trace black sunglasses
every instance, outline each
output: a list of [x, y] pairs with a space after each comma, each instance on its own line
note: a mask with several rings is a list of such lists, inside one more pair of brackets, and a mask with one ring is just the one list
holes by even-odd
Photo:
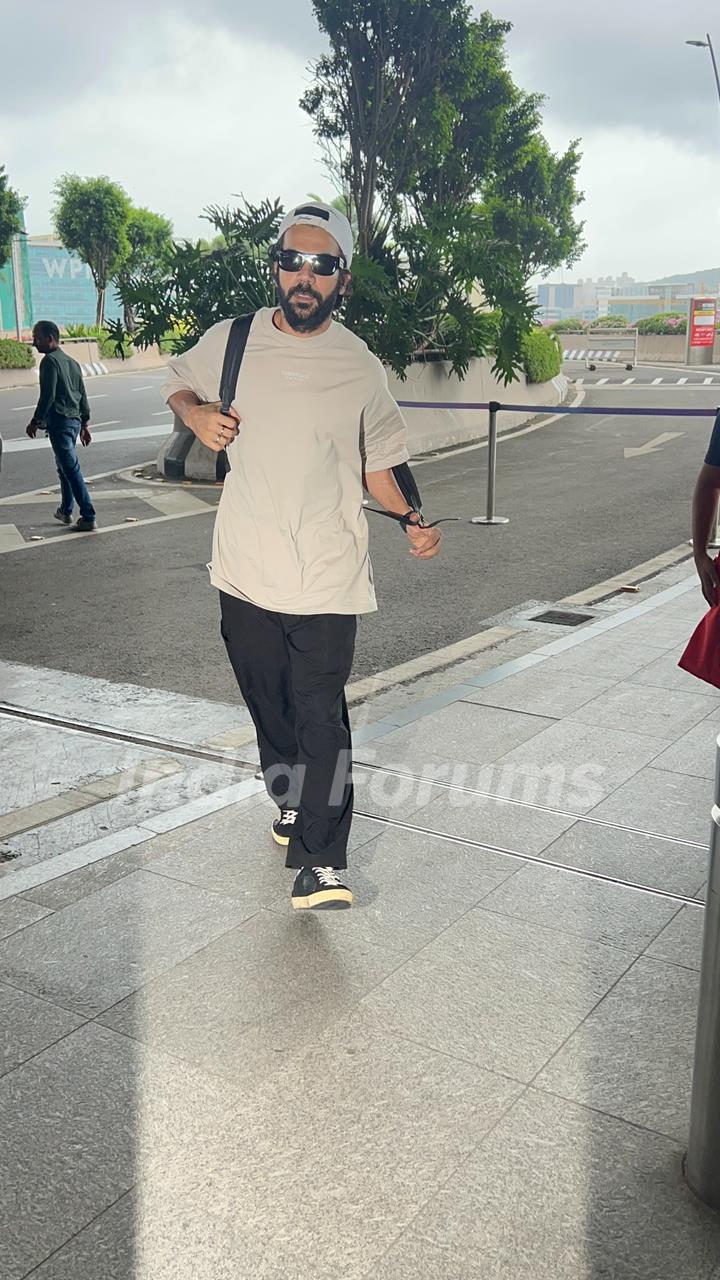
[[314, 254], [289, 249], [275, 250], [272, 255], [273, 260], [277, 262], [283, 271], [299, 273], [305, 263], [308, 263], [313, 274], [324, 276], [333, 276], [344, 264], [344, 259], [334, 255], [323, 253]]

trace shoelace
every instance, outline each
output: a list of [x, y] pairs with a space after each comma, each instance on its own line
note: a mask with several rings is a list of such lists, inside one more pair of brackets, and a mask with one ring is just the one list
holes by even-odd
[[321, 884], [325, 887], [337, 887], [341, 883], [337, 874], [333, 868], [329, 867], [314, 867], [312, 869]]
[[294, 824], [298, 816], [299, 811], [288, 809], [282, 810], [281, 821], [284, 824]]

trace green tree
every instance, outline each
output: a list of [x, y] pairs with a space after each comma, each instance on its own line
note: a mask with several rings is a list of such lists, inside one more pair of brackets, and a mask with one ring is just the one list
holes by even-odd
[[301, 99], [301, 107], [313, 117], [315, 134], [336, 157], [335, 176], [341, 188], [349, 190], [356, 213], [360, 253], [367, 254], [386, 239], [399, 196], [407, 190], [428, 148], [447, 151], [451, 142], [452, 101], [448, 91], [464, 61], [469, 7], [465, 0], [312, 0], [319, 26], [329, 38], [330, 52], [320, 57], [313, 66], [314, 82]]
[[[353, 259], [353, 292], [346, 308], [346, 322], [402, 379], [413, 360], [444, 359], [454, 372], [462, 378], [472, 357], [486, 356], [494, 362], [495, 371], [508, 383], [523, 363], [522, 336], [531, 327], [535, 309], [516, 263], [509, 259], [502, 245], [491, 242], [483, 215], [467, 206], [431, 209], [423, 221], [404, 221], [396, 225], [393, 242], [376, 251], [372, 258], [360, 254]], [[482, 279], [483, 304], [471, 300], [477, 280]]]
[[[497, 311], [497, 369], [507, 380], [522, 363], [521, 333], [533, 321], [526, 281], [537, 271], [575, 260], [581, 250], [581, 228], [572, 215], [580, 197], [574, 182], [580, 155], [574, 142], [564, 156], [554, 157], [541, 133], [541, 95], [524, 93], [516, 87], [506, 64], [505, 39], [512, 25], [483, 12], [476, 20], [465, 0], [313, 0], [316, 16], [330, 43], [330, 52], [313, 64], [314, 82], [301, 101], [324, 148], [327, 166], [339, 189], [350, 197], [358, 229], [359, 253], [354, 261], [355, 295], [347, 309], [348, 323], [363, 333], [368, 313], [384, 356], [397, 368], [403, 352], [444, 351], [455, 372], [465, 371], [469, 357], [488, 353], [487, 305], [468, 300], [477, 290]], [[417, 243], [423, 243], [424, 265], [413, 254]]]
[[[173, 351], [187, 350], [210, 327], [218, 321], [272, 304], [274, 293], [268, 251], [276, 238], [283, 213], [279, 202], [266, 201], [256, 207], [244, 201], [237, 207], [209, 207], [204, 215], [216, 232], [212, 242], [217, 248], [208, 248], [208, 242], [183, 240], [172, 245], [169, 265], [159, 267], [156, 262], [127, 280], [119, 282], [118, 289], [125, 309], [131, 308], [139, 320], [132, 340], [137, 347], [164, 343], [170, 333]], [[123, 337], [122, 325], [107, 325], [114, 340], [119, 344]]]
[[500, 166], [484, 190], [484, 204], [489, 214], [494, 235], [516, 249], [525, 279], [561, 266], [570, 267], [581, 255], [585, 247], [582, 237], [584, 224], [576, 219], [575, 210], [582, 197], [577, 188], [577, 175], [581, 159], [578, 140], [574, 140], [562, 155], [555, 155], [541, 134], [534, 131], [508, 164]]
[[[471, 202], [498, 173], [515, 170], [531, 139], [540, 129], [541, 95], [524, 93], [517, 88], [506, 65], [505, 39], [512, 26], [509, 22], [496, 20], [487, 12], [466, 23], [462, 52], [448, 77], [443, 67], [445, 106], [442, 130], [422, 139], [416, 167], [405, 192], [416, 216], [421, 217], [428, 206]], [[405, 138], [397, 137], [393, 144], [399, 155], [405, 145]]]
[[581, 226], [572, 215], [581, 197], [575, 184], [580, 157], [576, 141], [560, 157], [553, 154], [541, 133], [541, 95], [520, 92], [506, 66], [505, 40], [512, 25], [484, 12], [475, 20], [464, 0], [314, 0], [315, 15], [330, 41], [331, 51], [313, 64], [314, 82], [300, 104], [313, 117], [315, 130], [325, 150], [326, 165], [356, 210], [360, 252], [372, 254], [394, 229], [404, 205], [421, 221], [429, 208], [481, 200], [489, 206], [492, 240], [504, 242], [518, 254], [526, 279], [536, 272], [575, 261], [582, 251]]
[[9, 186], [9, 181], [4, 166], [0, 166], [0, 268], [4, 265], [11, 256], [11, 245], [13, 236], [20, 231], [22, 226], [21, 215], [25, 202], [15, 190]]
[[65, 247], [75, 252], [90, 268], [97, 291], [96, 324], [101, 325], [104, 319], [104, 306], [107, 284], [117, 273], [131, 249], [126, 235], [131, 206], [123, 187], [104, 176], [84, 179], [75, 174], [65, 174], [54, 184], [55, 201], [53, 216], [56, 231]]
[[[173, 234], [172, 224], [168, 219], [145, 208], [132, 206], [130, 210], [125, 230], [128, 244], [128, 250], [115, 275], [115, 281], [119, 290], [137, 276], [154, 272], [163, 273], [168, 271], [172, 260]], [[132, 308], [126, 305], [124, 309], [125, 330], [132, 334], [136, 327], [136, 318]]]

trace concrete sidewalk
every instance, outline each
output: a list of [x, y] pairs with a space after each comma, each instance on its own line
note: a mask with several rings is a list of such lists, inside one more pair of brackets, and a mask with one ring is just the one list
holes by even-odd
[[[488, 650], [428, 679], [421, 700], [391, 689], [357, 709], [357, 805], [349, 876], [357, 901], [350, 913], [292, 913], [291, 877], [268, 833], [273, 809], [256, 780], [246, 713], [143, 692], [158, 741], [125, 742], [41, 722], [0, 717], [11, 783], [0, 820], [0, 983], [3, 1230], [0, 1234], [0, 1280], [516, 1280], [720, 1280], [720, 1217], [699, 1205], [684, 1186], [679, 1165], [686, 1141], [715, 742], [720, 724], [720, 693], [677, 670], [677, 658], [704, 605], [684, 564], [660, 573], [639, 605], [615, 596], [578, 629], [530, 627], [504, 661]], [[70, 677], [5, 667], [1, 695], [50, 719], [67, 713]], [[96, 681], [73, 687], [72, 705], [117, 734], [137, 724], [130, 697]], [[32, 769], [42, 754], [52, 773]]]

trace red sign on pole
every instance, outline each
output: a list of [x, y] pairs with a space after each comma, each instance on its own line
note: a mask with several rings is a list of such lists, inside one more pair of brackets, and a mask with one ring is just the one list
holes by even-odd
[[714, 346], [716, 323], [716, 298], [693, 298], [690, 303], [689, 326], [690, 348], [710, 347]]

